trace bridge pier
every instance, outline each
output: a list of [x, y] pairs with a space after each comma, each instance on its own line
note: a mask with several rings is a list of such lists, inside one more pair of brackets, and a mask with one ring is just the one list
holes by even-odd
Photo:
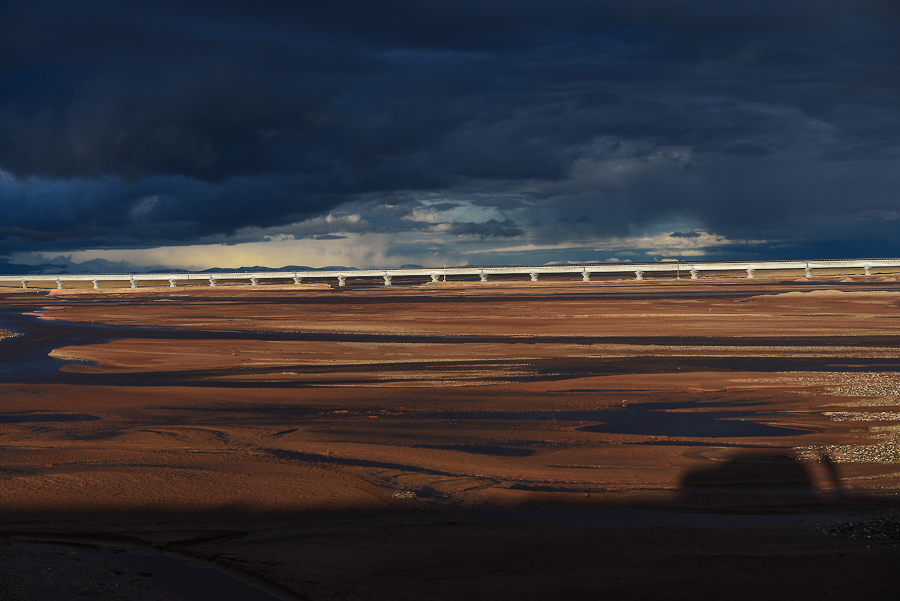
[[93, 289], [99, 289], [99, 282], [101, 282], [97, 279], [92, 279]]
[[486, 282], [488, 279], [488, 274], [487, 274], [483, 272], [479, 274], [480, 280], [482, 282]]
[[808, 266], [806, 266], [805, 269], [805, 276], [806, 278], [810, 278], [812, 277], [811, 268]]
[[58, 278], [56, 281], [57, 285], [57, 289], [64, 289], [64, 284], [63, 280]]
[[530, 280], [533, 282], [537, 282], [539, 274], [536, 272], [531, 272], [530, 275]]
[[440, 281], [440, 274], [436, 273], [432, 273], [431, 276], [431, 281], [435, 283]]
[[698, 270], [694, 269], [690, 269], [690, 279], [695, 280], [699, 278]]
[[643, 271], [635, 271], [636, 278], [636, 281], [641, 281], [644, 279], [643, 276]]
[[259, 282], [258, 278], [254, 277], [251, 277], [250, 279], [252, 287], [253, 286], [257, 286]]
[[217, 285], [217, 281], [215, 278], [211, 277], [209, 277], [209, 285], [210, 287], [214, 287]]
[[748, 279], [753, 279], [754, 277], [754, 273], [755, 269], [753, 268], [747, 268], [746, 270]]
[[175, 278], [171, 278], [167, 281], [169, 281], [169, 286], [172, 288], [176, 288], [176, 280]]
[[587, 282], [591, 281], [590, 278], [590, 272], [584, 271], [582, 274], [582, 280], [583, 282]]
[[346, 285], [345, 284], [346, 276], [342, 275], [338, 275], [337, 277], [338, 281], [338, 285], [342, 287]]
[[130, 279], [130, 287], [133, 288], [138, 288], [137, 283], [133, 276]]
[[28, 288], [28, 280], [23, 279], [24, 280], [21, 280], [23, 290]]
[[864, 268], [864, 275], [869, 276], [871, 275], [871, 266], [869, 265], [865, 265]]
[[302, 278], [299, 276], [295, 274], [293, 277], [293, 280], [294, 284], [298, 285], [301, 284]]
[[392, 276], [386, 274], [383, 276], [384, 280], [384, 285], [387, 286], [392, 286], [391, 282]]

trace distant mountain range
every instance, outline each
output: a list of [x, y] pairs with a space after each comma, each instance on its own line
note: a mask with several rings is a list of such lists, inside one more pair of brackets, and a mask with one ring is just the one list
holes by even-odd
[[[163, 267], [147, 268], [140, 268], [126, 262], [113, 262], [102, 259], [97, 259], [76, 263], [65, 257], [61, 256], [40, 264], [19, 264], [0, 260], [0, 275], [40, 275], [133, 274], [174, 273], [188, 272], [195, 273], [258, 272], [274, 272], [287, 271], [291, 272], [312, 271], [354, 271], [359, 269], [354, 267], [338, 266], [330, 266], [317, 268], [305, 266], [290, 265], [276, 268], [260, 266], [233, 268], [223, 268], [217, 267], [200, 270], [189, 270]], [[407, 264], [398, 268], [403, 269], [421, 268], [424, 266]]]
[[[338, 266], [331, 266], [316, 268], [305, 266], [296, 266], [292, 265], [275, 268], [260, 266], [233, 268], [221, 268], [217, 267], [196, 271], [191, 269], [191, 273], [219, 273], [242, 272], [278, 272], [285, 271], [290, 272], [313, 271], [354, 271], [358, 268]], [[157, 269], [159, 270], [147, 271], [143, 273], [153, 273], [176, 272], [179, 270], [166, 269]]]

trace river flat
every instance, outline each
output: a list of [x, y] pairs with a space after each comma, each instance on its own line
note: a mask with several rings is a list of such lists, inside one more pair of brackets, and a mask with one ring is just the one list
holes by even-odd
[[[885, 598], [896, 589], [897, 541], [892, 535], [900, 483], [897, 430], [900, 419], [900, 284], [894, 276], [829, 278], [594, 281], [399, 283], [389, 287], [236, 286], [83, 290], [12, 290], [0, 292], [0, 328], [19, 335], [0, 340], [0, 529], [10, 546], [35, 537], [60, 537], [90, 545], [110, 538], [195, 557], [258, 578], [290, 598], [545, 598], [564, 590], [569, 597], [705, 598], [712, 590], [736, 599], [827, 591], [830, 598]], [[861, 534], [877, 522], [884, 532], [867, 539]]]

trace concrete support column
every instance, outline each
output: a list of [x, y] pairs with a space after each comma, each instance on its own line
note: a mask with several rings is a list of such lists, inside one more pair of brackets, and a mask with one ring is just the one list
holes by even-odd
[[169, 281], [169, 285], [171, 288], [175, 288], [176, 286], [176, 280], [175, 278], [171, 278], [167, 281]]
[[753, 279], [754, 277], [754, 273], [755, 269], [753, 268], [748, 268], [746, 269], [747, 273], [747, 278], [749, 279]]
[[99, 280], [95, 279], [93, 281], [92, 279], [93, 289], [99, 289]]
[[638, 281], [642, 281], [644, 279], [643, 276], [643, 272], [641, 271], [635, 271], [636, 277], [635, 279]]
[[582, 273], [582, 280], [583, 282], [587, 282], [591, 281], [590, 278], [590, 272], [585, 271], [585, 272]]
[[302, 278], [299, 276], [294, 274], [293, 279], [294, 284], [298, 285], [301, 284]]
[[57, 285], [57, 289], [62, 289], [64, 288], [64, 284], [63, 280], [58, 278], [56, 281]]
[[340, 276], [337, 276], [338, 281], [338, 285], [342, 287], [346, 285], [345, 284], [346, 276], [342, 275], [338, 275]]
[[22, 283], [22, 287], [23, 289], [27, 289], [28, 287], [28, 280], [24, 280], [24, 279], [20, 282]]
[[539, 274], [536, 272], [532, 272], [531, 271], [530, 276], [532, 282], [537, 282]]
[[690, 279], [695, 280], [699, 278], [698, 272], [699, 271], [695, 269], [691, 269], [690, 272]]
[[384, 278], [385, 286], [389, 286], [392, 285], [391, 282], [392, 276], [386, 274], [382, 277]]
[[806, 266], [805, 271], [805, 276], [806, 278], [810, 278], [812, 277], [811, 268], [808, 266]]
[[871, 266], [867, 265], [865, 266], [864, 267], [864, 275], [869, 276], [871, 275]]
[[480, 276], [480, 281], [482, 282], [486, 282], [488, 279], [488, 274], [487, 274], [483, 272], [479, 274]]
[[209, 277], [209, 286], [214, 287], [217, 285], [217, 282], [215, 278], [211, 277]]
[[251, 285], [256, 286], [258, 285], [258, 278], [254, 277], [250, 277]]
[[431, 276], [431, 281], [434, 282], [438, 282], [440, 278], [440, 274], [436, 273], [432, 273]]

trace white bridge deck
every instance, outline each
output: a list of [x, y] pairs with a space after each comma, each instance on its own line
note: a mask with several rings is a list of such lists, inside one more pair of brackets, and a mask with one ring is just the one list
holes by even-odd
[[840, 269], [859, 270], [859, 275], [871, 275], [872, 269], [887, 268], [900, 268], [900, 259], [863, 259], [795, 261], [662, 262], [644, 263], [596, 263], [563, 265], [458, 267], [363, 270], [242, 272], [203, 273], [191, 272], [132, 274], [62, 275], [0, 275], [0, 282], [15, 282], [26, 288], [32, 283], [51, 282], [59, 289], [63, 289], [66, 283], [92, 282], [94, 288], [100, 288], [100, 282], [116, 282], [127, 283], [133, 288], [167, 282], [170, 287], [201, 282], [214, 286], [219, 282], [245, 281], [255, 286], [264, 280], [290, 280], [297, 284], [307, 281], [335, 279], [340, 287], [349, 279], [382, 278], [385, 285], [390, 285], [393, 277], [421, 277], [434, 282], [457, 276], [479, 276], [481, 281], [487, 281], [491, 275], [528, 275], [531, 281], [538, 281], [541, 274], [580, 274], [582, 281], [590, 281], [591, 275], [633, 273], [636, 280], [643, 280], [645, 275], [678, 273], [697, 280], [703, 272], [745, 272], [747, 278], [753, 278], [756, 271], [773, 270], [805, 270], [805, 277], [812, 277], [813, 270]]

